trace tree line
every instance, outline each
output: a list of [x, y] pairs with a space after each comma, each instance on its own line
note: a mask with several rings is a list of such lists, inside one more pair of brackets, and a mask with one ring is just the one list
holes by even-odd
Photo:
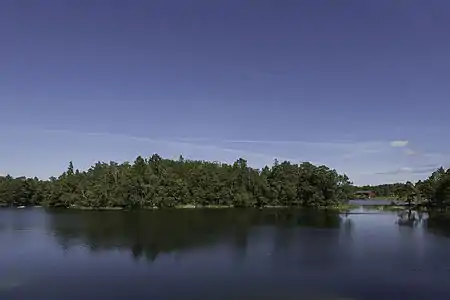
[[[394, 183], [390, 184], [373, 185], [355, 186], [353, 188], [353, 192], [355, 193], [358, 191], [372, 191], [377, 198], [390, 199], [394, 199], [403, 200], [407, 198], [408, 192], [408, 185], [405, 183]], [[365, 196], [359, 195], [358, 194], [357, 199]]]
[[148, 158], [138, 156], [133, 163], [98, 162], [84, 172], [74, 168], [73, 163], [69, 163], [67, 170], [59, 176], [44, 180], [22, 177], [15, 178], [8, 176], [0, 177], [0, 206], [24, 206], [41, 205], [51, 207], [108, 208], [165, 208], [185, 206], [208, 207], [277, 207], [336, 207], [346, 203], [357, 190], [373, 190], [377, 196], [398, 199], [440, 210], [447, 210], [450, 206], [450, 169], [439, 168], [426, 179], [413, 183], [409, 182], [370, 186], [353, 186], [347, 176], [325, 166], [316, 166], [308, 162], [297, 164], [275, 160], [273, 165], [258, 169], [249, 167], [246, 160], [241, 158], [230, 164], [216, 162], [185, 160], [181, 155], [178, 160], [164, 159], [155, 154]]
[[120, 164], [115, 162], [106, 163], [98, 162], [86, 171], [75, 170], [72, 162], [69, 163], [67, 170], [58, 177], [53, 177], [48, 180], [32, 178], [4, 176], [0, 178], [0, 204], [4, 206], [20, 206], [41, 205], [51, 207], [112, 208], [132, 209], [137, 208], [165, 208], [185, 206], [206, 207], [210, 206], [241, 207], [301, 206], [306, 207], [336, 207], [346, 202], [350, 198], [351, 186], [349, 178], [325, 166], [316, 166], [310, 163], [293, 164], [287, 161], [281, 162], [275, 160], [272, 166], [259, 169], [249, 167], [246, 160], [241, 158], [231, 164], [204, 161], [186, 160], [181, 156], [176, 160], [164, 159], [155, 154], [148, 158], [137, 157], [133, 163], [125, 162]]
[[369, 190], [374, 192], [377, 197], [391, 198], [405, 201], [412, 205], [416, 205], [428, 208], [434, 210], [446, 210], [450, 209], [450, 169], [446, 169], [440, 167], [430, 175], [427, 179], [418, 181], [414, 183], [409, 181], [405, 183], [400, 183], [386, 184], [374, 186], [353, 186], [353, 193], [359, 190]]

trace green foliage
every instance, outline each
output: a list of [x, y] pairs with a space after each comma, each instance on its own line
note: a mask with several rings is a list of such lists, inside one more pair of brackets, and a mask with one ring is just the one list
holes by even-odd
[[439, 168], [436, 171], [432, 173], [430, 177], [423, 181], [416, 182], [416, 188], [424, 204], [433, 209], [442, 210], [448, 210], [450, 207], [450, 169]]
[[[357, 186], [353, 187], [353, 193], [360, 190], [369, 191], [373, 191], [376, 198], [406, 200], [407, 195], [408, 193], [408, 189], [407, 184], [403, 183], [391, 183], [393, 184], [371, 185], [361, 186]], [[361, 195], [358, 195], [358, 198], [361, 198]]]
[[325, 166], [315, 166], [310, 163], [294, 164], [287, 161], [280, 163], [276, 160], [271, 168], [267, 166], [260, 170], [249, 167], [245, 159], [239, 159], [232, 165], [213, 162], [186, 160], [182, 157], [175, 161], [162, 158], [155, 154], [149, 158], [137, 157], [132, 164], [127, 162], [120, 164], [114, 162], [106, 163], [98, 162], [86, 171], [75, 170], [71, 161], [67, 170], [57, 178], [53, 177], [48, 180], [29, 179], [25, 178], [0, 177], [0, 206], [41, 205], [52, 207], [107, 208], [122, 208], [126, 209], [143, 208], [163, 208], [197, 206], [195, 207], [264, 207], [271, 206], [336, 207], [347, 201], [352, 190], [347, 176], [341, 175]]
[[377, 197], [394, 198], [405, 201], [410, 205], [418, 205], [426, 207], [431, 210], [436, 210], [447, 211], [450, 207], [450, 169], [445, 170], [445, 169], [441, 167], [435, 171], [425, 180], [420, 180], [414, 184], [410, 182], [402, 183], [387, 184], [375, 186], [364, 186], [358, 187], [354, 186], [350, 187], [353, 193], [358, 190], [369, 190], [374, 191]]

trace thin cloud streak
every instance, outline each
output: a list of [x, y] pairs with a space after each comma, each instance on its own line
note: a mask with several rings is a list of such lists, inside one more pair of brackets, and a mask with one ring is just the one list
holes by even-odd
[[[82, 134], [92, 136], [105, 136], [126, 138], [138, 141], [158, 142], [191, 144], [200, 145], [195, 142], [204, 142], [210, 145], [210, 143], [235, 144], [241, 144], [292, 145], [299, 145], [325, 147], [348, 149], [359, 149], [367, 153], [375, 153], [380, 152], [380, 148], [386, 148], [390, 141], [360, 141], [346, 140], [324, 141], [289, 140], [268, 140], [236, 139], [216, 139], [196, 137], [172, 137], [167, 139], [163, 139], [117, 133], [80, 131], [67, 129], [51, 129], [21, 128], [24, 130], [30, 131], [30, 130], [43, 132], [46, 133], [63, 133]], [[227, 149], [227, 147], [221, 147], [221, 149]]]
[[44, 129], [40, 132], [51, 133], [78, 134], [89, 136], [98, 136], [116, 138], [122, 138], [142, 142], [161, 143], [166, 144], [183, 146], [187, 146], [195, 148], [208, 149], [219, 151], [233, 153], [241, 157], [252, 158], [261, 158], [267, 160], [272, 160], [276, 158], [280, 160], [288, 160], [292, 161], [295, 159], [284, 157], [278, 157], [252, 151], [222, 147], [214, 145], [206, 144], [199, 144], [195, 143], [188, 139], [180, 140], [161, 139], [138, 136], [123, 134], [119, 134], [104, 132], [91, 132], [79, 131], [60, 129]]
[[[426, 163], [420, 155], [416, 157], [417, 162], [412, 164], [419, 167], [411, 167], [410, 163], [404, 162], [404, 169], [395, 162], [401, 163], [395, 157], [396, 150], [391, 147], [389, 141], [369, 141], [357, 142], [340, 140], [335, 142], [316, 142], [296, 140], [255, 140], [188, 138], [156, 138], [118, 133], [102, 132], [93, 132], [77, 130], [34, 128], [22, 128], [23, 132], [31, 135], [46, 134], [61, 134], [52, 136], [57, 140], [63, 136], [72, 140], [79, 134], [81, 148], [84, 140], [86, 144], [90, 139], [82, 139], [83, 136], [100, 137], [93, 140], [100, 145], [128, 145], [129, 150], [105, 152], [104, 148], [96, 152], [95, 147], [82, 154], [91, 160], [98, 155], [101, 161], [104, 157], [119, 161], [135, 158], [133, 153], [142, 153], [147, 156], [153, 146], [156, 153], [168, 158], [175, 158], [181, 154], [187, 159], [214, 160], [225, 163], [232, 163], [236, 159], [241, 157], [248, 160], [250, 166], [260, 168], [272, 164], [275, 158], [281, 161], [287, 160], [296, 163], [307, 161], [317, 165], [326, 165], [350, 176], [355, 183], [359, 180], [378, 181], [380, 177], [391, 175], [398, 175], [405, 178], [413, 178], [413, 175], [426, 173], [435, 169], [443, 160], [443, 155], [434, 153], [430, 155], [435, 159], [428, 158]], [[270, 153], [281, 153], [285, 154], [281, 157]], [[141, 145], [130, 142], [132, 141], [147, 143]], [[389, 171], [389, 166], [398, 168]], [[425, 169], [427, 163], [433, 166]], [[260, 153], [259, 148], [266, 153]], [[240, 149], [248, 146], [249, 149]]]
[[405, 149], [405, 154], [409, 156], [417, 156], [421, 154], [421, 153], [412, 149], [408, 148]]
[[[180, 138], [162, 139], [116, 133], [102, 132], [91, 132], [62, 129], [37, 129], [38, 131], [52, 133], [79, 134], [89, 136], [98, 136], [127, 139], [142, 142], [147, 142], [171, 145], [177, 147], [181, 146], [218, 152], [228, 152], [236, 155], [236, 158], [241, 157], [246, 158], [250, 164], [256, 167], [262, 167], [266, 164], [271, 164], [275, 158], [281, 161], [289, 161], [296, 163], [307, 161], [317, 165], [327, 165], [332, 168], [339, 165], [339, 154], [335, 151], [342, 151], [347, 152], [341, 160], [346, 161], [359, 155], [379, 153], [390, 150], [389, 142], [385, 141], [369, 141], [357, 142], [346, 140], [341, 140], [333, 142], [319, 142], [295, 140], [247, 140], [225, 139], [191, 138]], [[302, 159], [290, 156], [281, 156], [261, 153], [257, 151], [235, 148], [234, 145], [242, 145], [249, 144], [262, 145], [285, 146], [303, 146], [316, 147], [324, 149], [336, 150], [329, 154], [324, 154], [323, 159], [302, 156]], [[258, 160], [260, 164], [254, 165], [253, 160]], [[186, 155], [182, 150], [179, 154]], [[261, 165], [261, 161], [267, 162]], [[210, 144], [215, 142], [215, 146]], [[336, 158], [338, 161], [333, 162]], [[299, 148], [300, 152], [303, 149]]]
[[[293, 140], [237, 140], [229, 139], [217, 140], [205, 139], [205, 141], [213, 141], [223, 143], [246, 144], [261, 144], [284, 145], [308, 145], [312, 146], [335, 147], [333, 148], [339, 147], [343, 148], [354, 147], [366, 147], [372, 145], [385, 145], [388, 143], [381, 141], [370, 141], [358, 142], [347, 140], [340, 140], [327, 142], [315, 141]], [[190, 139], [182, 139], [185, 140], [192, 140]]]
[[390, 142], [390, 146], [395, 148], [400, 147], [404, 147], [408, 145], [409, 143], [409, 141], [407, 140], [395, 140]]
[[422, 175], [426, 174], [430, 174], [436, 170], [441, 166], [437, 165], [434, 165], [432, 166], [427, 166], [412, 168], [408, 167], [398, 168], [400, 169], [391, 170], [384, 172], [378, 172], [374, 174], [378, 175], [390, 175], [407, 174]]
[[[259, 144], [282, 145], [302, 145], [324, 147], [348, 149], [361, 149], [361, 151], [368, 153], [376, 153], [380, 152], [380, 148], [388, 144], [386, 141], [368, 141], [358, 142], [347, 140], [340, 140], [329, 142], [303, 141], [304, 140], [247, 140], [225, 139], [192, 138], [181, 137], [179, 138], [175, 137], [170, 139], [163, 139], [153, 138], [124, 134], [120, 134], [104, 132], [90, 132], [59, 129], [43, 129], [42, 132], [55, 133], [66, 133], [83, 134], [93, 136], [104, 136], [128, 138], [139, 141], [158, 142], [172, 143], [187, 144], [199, 146], [205, 146], [216, 147], [221, 149], [234, 151], [236, 149], [231, 149], [224, 147], [220, 147], [202, 144], [197, 144], [194, 142], [203, 142], [229, 144]], [[245, 150], [237, 150], [240, 151], [247, 151]]]
[[[389, 141], [363, 141], [339, 140], [327, 142], [317, 141], [287, 140], [252, 140], [214, 139], [194, 139], [195, 141], [212, 142], [219, 144], [230, 145], [253, 145], [263, 147], [271, 146], [276, 147], [287, 147], [289, 146], [293, 151], [295, 146], [296, 147], [295, 151], [302, 151], [306, 149], [303, 147], [309, 147], [310, 152], [314, 148], [318, 150], [333, 150], [325, 157], [333, 156], [337, 159], [340, 158], [346, 160], [367, 154], [379, 154], [385, 152], [390, 151]], [[190, 141], [192, 139], [182, 138], [183, 141]]]

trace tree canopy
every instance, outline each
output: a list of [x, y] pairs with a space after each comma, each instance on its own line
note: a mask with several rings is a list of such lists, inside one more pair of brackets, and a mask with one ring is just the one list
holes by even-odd
[[406, 201], [410, 204], [413, 202], [429, 208], [433, 210], [446, 210], [450, 209], [450, 169], [445, 169], [442, 166], [435, 171], [425, 180], [420, 180], [415, 183], [409, 182], [388, 184], [373, 186], [352, 186], [353, 193], [358, 190], [369, 190], [374, 192], [376, 196], [384, 198], [393, 198]]
[[[356, 186], [353, 187], [353, 192], [362, 191], [372, 191], [376, 197], [387, 199], [397, 199], [402, 200], [407, 197], [407, 183], [393, 183], [391, 184], [372, 185]], [[361, 198], [361, 195], [357, 196]]]
[[240, 158], [231, 165], [217, 162], [186, 160], [182, 156], [177, 160], [164, 159], [155, 154], [148, 158], [137, 157], [133, 163], [125, 162], [120, 164], [115, 162], [106, 163], [98, 162], [86, 171], [75, 170], [71, 161], [66, 171], [58, 177], [53, 177], [48, 180], [20, 177], [15, 179], [10, 176], [0, 177], [0, 203], [4, 206], [17, 206], [40, 205], [55, 207], [122, 208], [130, 209], [137, 208], [164, 208], [184, 206], [211, 206], [246, 207], [288, 206], [325, 207], [336, 206], [348, 200], [350, 196], [351, 184], [348, 178], [325, 166], [316, 166], [310, 163], [293, 164], [287, 161], [279, 163], [276, 159], [273, 165], [258, 169], [249, 167], [245, 159]]
[[410, 202], [417, 200], [431, 208], [445, 210], [450, 207], [450, 169], [439, 168], [424, 181], [357, 187], [352, 185], [347, 176], [325, 166], [316, 166], [308, 162], [297, 164], [275, 160], [273, 165], [258, 169], [249, 167], [246, 160], [241, 158], [230, 164], [215, 162], [187, 160], [180, 156], [178, 160], [164, 159], [155, 154], [147, 158], [139, 156], [132, 163], [98, 162], [85, 171], [76, 170], [70, 161], [67, 170], [57, 177], [52, 177], [48, 180], [22, 177], [15, 178], [8, 176], [0, 177], [0, 206], [20, 206], [41, 205], [51, 207], [115, 208], [133, 209], [138, 208], [167, 208], [184, 206], [201, 207], [221, 206], [230, 207], [269, 207], [273, 206], [292, 207], [336, 207], [350, 199], [356, 190], [373, 190], [378, 197], [392, 197]]

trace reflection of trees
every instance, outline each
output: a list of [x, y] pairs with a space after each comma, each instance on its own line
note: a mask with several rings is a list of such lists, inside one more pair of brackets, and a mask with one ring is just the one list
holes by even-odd
[[200, 246], [211, 245], [224, 240], [228, 240], [244, 254], [249, 230], [252, 226], [267, 225], [279, 227], [311, 226], [324, 228], [339, 227], [340, 219], [339, 214], [315, 213], [292, 210], [240, 210], [236, 209], [228, 210], [189, 210], [144, 211], [131, 212], [111, 211], [100, 212], [90, 211], [55, 211], [50, 213], [50, 229], [59, 243], [66, 250], [75, 245], [82, 245], [93, 251], [117, 249], [121, 250], [126, 249], [136, 258], [145, 257], [152, 262], [161, 253], [167, 253]]
[[354, 224], [353, 220], [347, 217], [346, 217], [344, 221], [343, 222], [342, 226], [343, 230], [342, 229], [343, 235], [343, 236], [349, 239], [352, 239], [352, 235], [354, 228]]
[[424, 227], [430, 232], [448, 237], [450, 237], [450, 215], [442, 213], [430, 212], [428, 217], [424, 222]]
[[301, 268], [308, 268], [312, 271], [323, 270], [331, 267], [338, 262], [339, 250], [339, 241], [341, 218], [339, 214], [332, 212], [323, 212], [303, 210], [294, 214], [286, 214], [284, 220], [293, 227], [289, 230], [278, 228], [275, 233], [274, 243], [275, 248], [274, 250], [278, 253], [275, 257], [285, 263], [295, 265]]
[[296, 210], [288, 209], [285, 210], [279, 209], [277, 210], [261, 210], [258, 215], [258, 219], [257, 225], [270, 225], [280, 227], [302, 227], [325, 228], [339, 228], [341, 220], [339, 213], [328, 211], [322, 211], [303, 209]]
[[170, 252], [191, 247], [214, 243], [218, 236], [231, 235], [234, 228], [239, 226], [242, 221], [226, 212], [211, 211], [207, 213], [203, 211], [193, 211], [176, 210], [172, 211], [113, 212], [76, 212], [52, 214], [52, 230], [61, 244], [82, 244], [94, 251], [114, 249], [125, 249], [130, 250], [134, 257], [138, 258], [143, 256], [150, 260], [154, 260], [160, 252]]
[[419, 212], [415, 211], [408, 209], [410, 210], [405, 210], [398, 213], [399, 220], [398, 218], [397, 224], [400, 226], [415, 227], [422, 222], [423, 218], [423, 214]]
[[431, 233], [437, 234], [439, 235], [450, 236], [450, 215], [448, 214], [432, 211], [425, 213], [418, 211], [409, 210], [405, 210], [398, 213], [398, 217], [399, 217], [397, 222], [399, 226], [416, 227], [420, 225], [426, 230]]
[[297, 224], [303, 227], [326, 228], [339, 228], [341, 220], [340, 215], [334, 212], [313, 212], [306, 210], [301, 214], [297, 216]]

